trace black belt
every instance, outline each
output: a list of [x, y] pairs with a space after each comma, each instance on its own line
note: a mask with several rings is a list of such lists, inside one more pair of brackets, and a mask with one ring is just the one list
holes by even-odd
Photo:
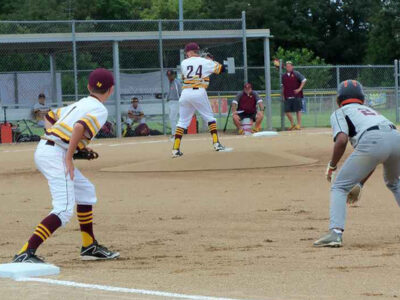
[[53, 141], [47, 140], [45, 144], [51, 146], [55, 146], [55, 142]]
[[[377, 124], [376, 126], [373, 126], [367, 129], [366, 131], [380, 130], [380, 128]], [[393, 129], [397, 129], [396, 126], [395, 126], [392, 124], [390, 124], [389, 127]]]
[[196, 87], [191, 88], [194, 90], [198, 90], [200, 88]]

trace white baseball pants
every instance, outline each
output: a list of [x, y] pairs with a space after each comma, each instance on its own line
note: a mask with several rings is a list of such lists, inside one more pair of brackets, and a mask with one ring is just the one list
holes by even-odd
[[171, 130], [171, 134], [175, 134], [177, 121], [178, 121], [179, 107], [179, 103], [180, 102], [171, 100], [168, 102], [169, 110], [169, 115]]
[[193, 116], [196, 110], [200, 114], [204, 121], [208, 123], [216, 120], [209, 101], [206, 90], [204, 88], [194, 89], [183, 89], [179, 102], [179, 120], [177, 126], [186, 129], [190, 124]]
[[97, 201], [94, 185], [76, 168], [75, 169], [73, 182], [68, 174], [66, 176], [65, 156], [67, 150], [57, 145], [51, 146], [46, 144], [46, 140], [41, 140], [38, 145], [34, 156], [35, 162], [38, 169], [47, 178], [52, 198], [52, 203], [53, 209], [50, 213], [58, 216], [64, 226], [68, 223], [73, 214], [75, 204], [92, 205], [96, 203]]

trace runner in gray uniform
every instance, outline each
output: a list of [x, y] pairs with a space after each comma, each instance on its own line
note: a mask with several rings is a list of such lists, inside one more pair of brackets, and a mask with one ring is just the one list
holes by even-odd
[[[332, 182], [330, 206], [330, 232], [313, 244], [318, 247], [342, 247], [342, 235], [345, 226], [346, 212], [346, 199], [350, 190], [370, 174], [379, 164], [383, 164], [384, 170], [384, 180], [387, 186], [392, 192], [398, 204], [400, 205], [400, 134], [389, 120], [372, 109], [364, 105], [364, 94], [361, 84], [354, 80], [346, 80], [340, 84], [337, 99], [338, 108], [331, 116], [331, 122], [335, 144], [333, 150], [332, 158], [328, 165], [326, 174], [328, 181]], [[355, 150], [345, 162], [335, 178], [337, 165], [344, 153], [349, 139]]]

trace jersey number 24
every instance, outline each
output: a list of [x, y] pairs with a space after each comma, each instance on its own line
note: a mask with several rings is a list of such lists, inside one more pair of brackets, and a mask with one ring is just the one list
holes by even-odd
[[[191, 65], [188, 65], [187, 68], [188, 73], [187, 74], [187, 78], [193, 78], [192, 74], [194, 69], [195, 68]], [[200, 79], [202, 76], [202, 65], [199, 65], [195, 72], [195, 76], [196, 74]]]

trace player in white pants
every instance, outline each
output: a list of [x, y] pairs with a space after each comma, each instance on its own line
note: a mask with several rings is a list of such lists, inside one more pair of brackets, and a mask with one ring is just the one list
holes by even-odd
[[47, 178], [52, 198], [53, 208], [49, 215], [42, 220], [36, 228], [33, 234], [14, 258], [12, 262], [43, 263], [35, 254], [38, 247], [60, 227], [66, 225], [72, 216], [75, 205], [77, 203], [77, 214], [80, 225], [82, 239], [81, 260], [111, 259], [119, 257], [119, 253], [111, 251], [97, 243], [93, 233], [93, 211], [92, 206], [97, 200], [94, 186], [88, 179], [84, 177], [78, 169], [74, 168], [73, 155], [78, 150], [88, 149], [87, 145], [98, 132], [107, 120], [108, 112], [103, 103], [109, 98], [113, 91], [114, 80], [112, 73], [104, 69], [96, 69], [90, 74], [88, 88], [91, 94], [87, 97], [66, 107], [60, 108], [55, 113], [51, 111], [46, 115], [46, 132], [39, 144], [35, 153], [35, 162], [39, 171]]
[[169, 82], [169, 90], [167, 96], [167, 100], [169, 111], [169, 115], [171, 130], [171, 131], [172, 136], [175, 132], [178, 119], [179, 109], [179, 99], [182, 92], [182, 86], [181, 82], [177, 79], [176, 78], [176, 72], [172, 70], [168, 70], [167, 73], [166, 72]]
[[183, 79], [182, 93], [179, 102], [179, 120], [177, 125], [172, 153], [173, 158], [184, 155], [180, 150], [180, 143], [185, 130], [190, 125], [193, 115], [197, 111], [208, 124], [209, 130], [212, 136], [214, 149], [217, 151], [224, 151], [225, 148], [219, 141], [216, 122], [207, 94], [206, 89], [209, 84], [209, 76], [212, 74], [219, 74], [224, 71], [224, 66], [212, 60], [201, 57], [199, 53], [200, 49], [196, 43], [190, 43], [185, 46], [186, 59], [181, 62], [181, 68]]

